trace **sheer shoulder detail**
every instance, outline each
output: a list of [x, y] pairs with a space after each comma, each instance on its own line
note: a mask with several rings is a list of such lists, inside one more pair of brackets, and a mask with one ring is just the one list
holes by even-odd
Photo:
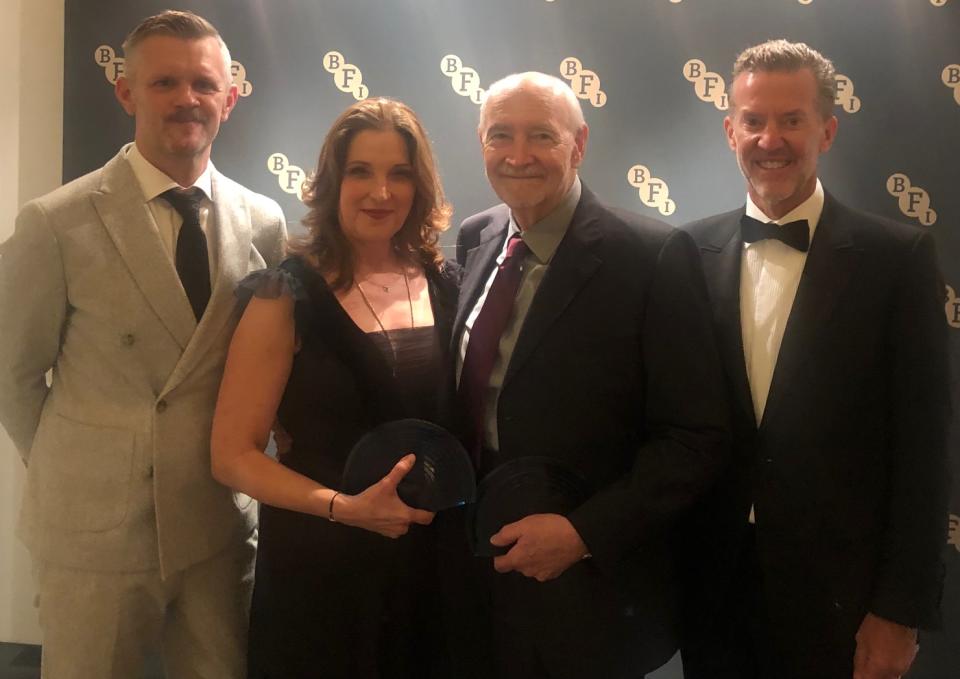
[[276, 299], [284, 295], [290, 296], [294, 301], [303, 301], [307, 299], [307, 293], [299, 279], [284, 268], [277, 267], [256, 271], [249, 274], [238, 283], [235, 293], [241, 306], [245, 306], [252, 297], [267, 299]]

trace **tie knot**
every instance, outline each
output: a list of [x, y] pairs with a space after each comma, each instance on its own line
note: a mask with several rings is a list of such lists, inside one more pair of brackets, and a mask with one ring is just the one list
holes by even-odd
[[169, 203], [180, 215], [185, 222], [188, 221], [198, 220], [200, 205], [204, 195], [201, 189], [194, 187], [186, 190], [174, 189], [170, 189], [162, 193], [160, 197]]
[[519, 233], [515, 233], [508, 239], [506, 254], [506, 259], [510, 259], [516, 256], [524, 257], [529, 252], [529, 248]]

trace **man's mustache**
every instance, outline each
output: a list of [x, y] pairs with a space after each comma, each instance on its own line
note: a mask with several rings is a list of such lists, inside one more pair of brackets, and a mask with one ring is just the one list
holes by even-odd
[[505, 177], [512, 178], [537, 178], [542, 176], [542, 173], [538, 171], [530, 172], [526, 172], [506, 171], [502, 170], [498, 170], [498, 174]]
[[194, 108], [195, 109], [186, 109], [180, 110], [169, 116], [167, 119], [170, 122], [184, 123], [189, 122], [204, 122], [205, 120], [200, 111]]

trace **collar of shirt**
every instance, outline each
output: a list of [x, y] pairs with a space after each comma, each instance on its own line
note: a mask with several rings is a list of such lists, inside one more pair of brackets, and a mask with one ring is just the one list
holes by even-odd
[[[575, 210], [581, 196], [581, 183], [578, 176], [575, 176], [574, 182], [558, 206], [549, 214], [522, 232], [522, 236], [532, 255], [542, 264], [549, 263], [569, 227]], [[521, 232], [511, 212], [506, 240], [498, 263], [502, 263], [506, 250], [506, 244], [514, 233]]]
[[[182, 187], [163, 172], [150, 163], [140, 152], [136, 143], [131, 143], [127, 150], [126, 157], [143, 192], [147, 203], [155, 199], [168, 189], [175, 188], [191, 188], [189, 187]], [[191, 186], [202, 190], [207, 200], [211, 200], [212, 192], [212, 177], [213, 162], [209, 161], [204, 171]]]
[[[824, 191], [818, 178], [812, 195], [802, 203], [780, 219], [772, 220], [755, 205], [748, 193], [746, 201], [746, 215], [765, 223], [774, 223], [779, 225], [803, 219], [807, 220], [810, 232], [810, 240], [811, 244], [823, 209], [824, 201]], [[761, 241], [755, 243], [744, 243], [745, 248], [758, 245]]]

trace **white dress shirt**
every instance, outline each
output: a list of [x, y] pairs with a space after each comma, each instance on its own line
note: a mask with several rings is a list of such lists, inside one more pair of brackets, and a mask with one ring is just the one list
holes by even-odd
[[176, 245], [180, 229], [183, 221], [179, 213], [164, 199], [159, 196], [169, 189], [199, 188], [204, 194], [200, 207], [200, 225], [207, 238], [209, 267], [211, 276], [211, 286], [216, 277], [215, 258], [216, 247], [211, 237], [213, 230], [211, 222], [212, 190], [211, 176], [213, 167], [212, 161], [208, 161], [206, 168], [191, 187], [183, 187], [149, 162], [140, 152], [134, 142], [127, 149], [126, 157], [143, 192], [147, 206], [152, 215], [165, 251], [171, 263], [175, 266]]
[[[773, 375], [787, 323], [794, 301], [808, 253], [799, 251], [778, 240], [767, 239], [751, 243], [743, 243], [744, 251], [741, 261], [740, 300], [741, 328], [745, 363], [757, 425], [762, 422]], [[806, 218], [809, 227], [811, 244], [823, 208], [824, 192], [818, 178], [814, 193], [805, 201], [780, 219], [772, 220], [759, 209], [748, 194], [746, 204], [746, 215], [766, 223], [784, 224]], [[755, 523], [754, 507], [750, 507], [749, 523]]]
[[[762, 419], [785, 328], [792, 308], [807, 255], [777, 240], [767, 239], [743, 245], [744, 251], [741, 261], [740, 310], [745, 363], [758, 427]], [[779, 220], [771, 220], [747, 196], [746, 215], [762, 222], [780, 224], [805, 219], [809, 224], [811, 244], [822, 211], [824, 196], [822, 187], [818, 179], [813, 195]]]
[[[743, 245], [743, 256], [740, 261], [740, 331], [743, 337], [743, 358], [747, 368], [747, 379], [750, 383], [750, 394], [753, 399], [753, 410], [759, 428], [770, 392], [770, 386], [786, 327], [809, 250], [801, 252], [778, 240], [767, 239]], [[819, 179], [812, 195], [779, 219], [769, 219], [747, 194], [747, 216], [766, 223], [785, 224], [805, 218], [809, 227], [811, 245], [823, 208], [823, 188]], [[756, 523], [755, 509], [751, 504], [748, 522]]]

